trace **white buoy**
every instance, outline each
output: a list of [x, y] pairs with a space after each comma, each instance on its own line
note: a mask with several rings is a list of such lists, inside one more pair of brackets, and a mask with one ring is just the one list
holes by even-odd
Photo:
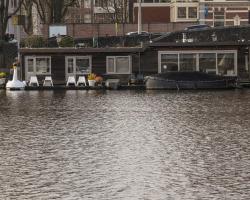
[[18, 80], [17, 75], [17, 69], [14, 65], [14, 72], [12, 81], [8, 81], [6, 85], [6, 89], [9, 90], [20, 90], [24, 89], [26, 85], [25, 83]]

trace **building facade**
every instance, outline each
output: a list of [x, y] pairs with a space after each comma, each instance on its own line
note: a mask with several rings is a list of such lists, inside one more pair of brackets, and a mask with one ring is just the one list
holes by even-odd
[[[214, 27], [221, 26], [233, 26], [249, 24], [250, 12], [250, 0], [141, 0], [142, 12], [142, 23], [160, 23], [189, 22], [193, 22], [201, 24], [207, 24]], [[138, 7], [140, 3], [134, 3], [133, 13], [134, 13], [133, 21], [137, 24]]]
[[231, 26], [244, 25], [249, 24], [250, 2], [249, 0], [214, 0], [212, 1], [200, 0], [199, 9], [199, 15], [200, 15], [199, 19], [200, 23], [205, 23], [211, 26]]
[[119, 0], [115, 1], [107, 0], [79, 0], [76, 6], [69, 8], [69, 11], [67, 16], [66, 17], [66, 23], [112, 23], [116, 22], [121, 23], [128, 23], [129, 21], [129, 12], [130, 2], [132, 1], [126, 0]]
[[79, 0], [76, 6], [72, 7], [69, 8], [68, 14], [65, 18], [65, 22], [68, 23], [92, 23], [93, 21], [93, 1], [89, 0]]
[[[18, 35], [19, 29], [15, 24], [14, 26], [14, 18], [10, 18], [8, 21], [8, 23], [6, 33], [15, 35], [16, 37], [17, 33]], [[10, 0], [9, 2], [8, 13], [10, 14], [15, 13], [13, 12], [17, 9], [19, 1], [19, 0]]]

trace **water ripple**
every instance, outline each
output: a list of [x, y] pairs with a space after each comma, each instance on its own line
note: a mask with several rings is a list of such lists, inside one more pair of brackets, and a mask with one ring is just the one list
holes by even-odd
[[250, 193], [250, 100], [250, 90], [240, 91], [171, 92], [159, 91], [62, 91], [0, 92], [0, 199], [63, 199], [70, 200], [85, 199], [108, 200], [148, 200], [185, 199], [196, 200], [201, 199], [208, 200], [213, 199], [242, 200], [249, 199]]

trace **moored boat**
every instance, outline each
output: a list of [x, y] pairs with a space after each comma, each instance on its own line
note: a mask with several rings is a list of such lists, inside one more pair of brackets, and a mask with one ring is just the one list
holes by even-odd
[[147, 77], [145, 82], [146, 86], [146, 89], [178, 89], [176, 90], [183, 89], [226, 89], [235, 88], [236, 86], [236, 82], [237, 78], [235, 77], [229, 77], [214, 75], [209, 74], [201, 72], [169, 72], [165, 73], [152, 75]]

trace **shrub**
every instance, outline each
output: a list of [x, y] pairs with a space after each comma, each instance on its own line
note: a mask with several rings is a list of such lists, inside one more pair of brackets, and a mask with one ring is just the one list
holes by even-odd
[[96, 75], [95, 80], [97, 83], [102, 83], [103, 82], [103, 78], [101, 76], [97, 76]]
[[62, 37], [60, 41], [58, 43], [59, 46], [62, 47], [74, 47], [74, 39], [72, 37], [68, 36], [63, 36], [65, 37]]
[[47, 45], [47, 41], [44, 37], [40, 36], [38, 36], [32, 35], [34, 36], [30, 36], [23, 40], [25, 41], [23, 42], [25, 46], [25, 47], [34, 48], [39, 48], [46, 47]]
[[92, 73], [88, 75], [88, 80], [95, 80], [96, 76], [94, 73]]
[[5, 72], [0, 72], [0, 78], [5, 78], [7, 75]]

